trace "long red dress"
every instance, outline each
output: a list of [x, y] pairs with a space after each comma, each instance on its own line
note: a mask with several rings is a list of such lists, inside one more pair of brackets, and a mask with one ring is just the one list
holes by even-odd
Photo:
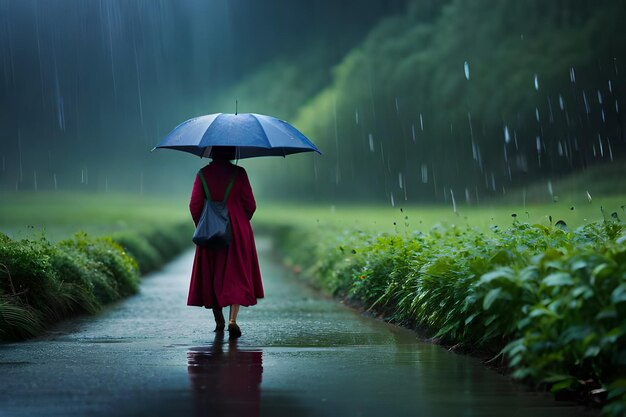
[[[203, 306], [207, 308], [230, 306], [234, 304], [249, 306], [256, 304], [258, 298], [263, 298], [264, 294], [253, 233], [250, 223], [256, 205], [246, 171], [241, 167], [232, 164], [225, 160], [216, 160], [202, 169], [212, 200], [222, 200], [232, 175], [236, 175], [227, 203], [232, 231], [232, 241], [227, 248], [218, 250], [208, 249], [197, 246], [194, 261], [187, 304], [191, 306]], [[204, 205], [205, 193], [200, 179], [196, 175], [189, 207], [194, 222], [197, 226]]]

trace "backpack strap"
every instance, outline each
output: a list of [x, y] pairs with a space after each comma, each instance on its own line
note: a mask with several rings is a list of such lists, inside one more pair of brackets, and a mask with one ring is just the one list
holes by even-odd
[[[205, 193], [207, 200], [211, 201], [211, 195], [202, 171], [199, 171], [198, 174], [201, 180]], [[228, 185], [222, 202], [225, 203], [229, 195], [233, 185], [235, 179], [237, 174], [237, 172], [235, 172], [232, 176], [230, 181]]]
[[225, 203], [229, 195], [235, 179], [237, 174], [237, 172], [235, 172], [232, 176], [230, 181], [228, 185], [223, 199], [223, 203]]
[[211, 195], [210, 193], [203, 174], [201, 170], [200, 172], [199, 170], [198, 175], [200, 178], [204, 189], [207, 200], [211, 201]]

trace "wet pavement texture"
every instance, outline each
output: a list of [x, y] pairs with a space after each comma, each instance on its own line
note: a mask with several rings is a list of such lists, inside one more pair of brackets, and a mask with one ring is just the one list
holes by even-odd
[[439, 346], [419, 340], [414, 332], [366, 317], [310, 289], [272, 259], [269, 240], [259, 239], [258, 246], [267, 297], [254, 307], [242, 308], [238, 321], [244, 335], [234, 342], [212, 332], [214, 325], [210, 310], [185, 306], [193, 252], [187, 252], [160, 271], [144, 278], [140, 294], [110, 307], [100, 315], [66, 321], [39, 338], [16, 344], [0, 345], [0, 416], [383, 416], [551, 416], [588, 416], [597, 415], [573, 404], [554, 401], [549, 394], [529, 392], [520, 385], [484, 366], [477, 359], [448, 352]]

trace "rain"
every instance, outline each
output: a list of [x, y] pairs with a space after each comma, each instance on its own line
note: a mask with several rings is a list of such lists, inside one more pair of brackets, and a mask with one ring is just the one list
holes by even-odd
[[[318, 145], [323, 155], [310, 161], [305, 154], [286, 161], [268, 160], [242, 161], [259, 190], [260, 198], [308, 200], [365, 200], [390, 205], [392, 193], [413, 203], [449, 201], [450, 190], [472, 190], [457, 204], [477, 204], [476, 193], [485, 201], [547, 179], [568, 176], [600, 164], [621, 164], [626, 150], [620, 102], [626, 85], [618, 53], [623, 40], [598, 26], [590, 39], [607, 44], [606, 48], [572, 50], [572, 56], [555, 56], [545, 62], [537, 36], [549, 36], [555, 51], [566, 50], [568, 40], [555, 35], [561, 29], [555, 15], [525, 8], [515, 13], [507, 1], [497, 7], [501, 16], [520, 12], [526, 16], [496, 37], [463, 38], [447, 34], [427, 42], [429, 35], [461, 24], [442, 12], [448, 2], [430, 4], [420, 0], [349, 2], [336, 6], [329, 0], [298, 5], [269, 0], [266, 4], [186, 1], [130, 2], [115, 0], [92, 2], [69, 0], [62, 2], [0, 0], [0, 103], [5, 110], [0, 115], [1, 191], [43, 191], [122, 192], [141, 194], [188, 194], [188, 180], [206, 161], [149, 151], [177, 125], [194, 116], [236, 110], [273, 115], [298, 127]], [[603, 20], [602, 7], [585, 9], [568, 4], [568, 16], [583, 23], [593, 15]], [[258, 20], [266, 20], [268, 30], [258, 33]], [[381, 35], [384, 27], [396, 27], [398, 32]], [[423, 32], [408, 29], [425, 25]], [[488, 25], [475, 30], [489, 33]]]

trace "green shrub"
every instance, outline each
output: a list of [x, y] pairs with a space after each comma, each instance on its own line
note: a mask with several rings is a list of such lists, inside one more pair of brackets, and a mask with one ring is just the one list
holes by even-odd
[[429, 233], [371, 235], [359, 232], [338, 233], [285, 226], [275, 233], [279, 247], [292, 262], [298, 263], [328, 291], [383, 314], [390, 320], [404, 324], [416, 324], [447, 344], [463, 345], [489, 352], [510, 366], [513, 377], [550, 388], [552, 392], [573, 391], [598, 401], [607, 393], [609, 401], [604, 410], [607, 415], [620, 416], [626, 408], [626, 309], [626, 236], [623, 223], [608, 219], [569, 231], [562, 227], [524, 224], [516, 221], [506, 231], [495, 227], [488, 233], [469, 228], [435, 226]]
[[117, 243], [130, 255], [135, 259], [142, 274], [155, 270], [161, 265], [162, 261], [158, 251], [145, 239], [135, 233], [129, 232], [124, 232], [113, 235], [112, 239]]
[[65, 287], [59, 279], [51, 263], [51, 258], [54, 253], [53, 247], [43, 239], [36, 241], [23, 240], [19, 241], [13, 241], [4, 236], [0, 241], [0, 263], [3, 267], [0, 271], [0, 289], [5, 294], [9, 294], [14, 297], [23, 305], [27, 305], [42, 314], [42, 319], [47, 322], [52, 322], [65, 316], [69, 309], [71, 301], [64, 291]]
[[42, 324], [36, 312], [31, 308], [20, 303], [16, 298], [8, 296], [0, 296], [0, 340], [17, 340], [36, 335], [41, 331]]
[[84, 313], [95, 314], [106, 304], [136, 293], [139, 289], [140, 270], [145, 273], [157, 268], [189, 246], [192, 229], [188, 222], [161, 225], [117, 234], [113, 237], [92, 238], [83, 233], [78, 233], [72, 238], [53, 244], [44, 239], [15, 241], [0, 233], [0, 340], [17, 340], [36, 335], [48, 325], [72, 314]]

